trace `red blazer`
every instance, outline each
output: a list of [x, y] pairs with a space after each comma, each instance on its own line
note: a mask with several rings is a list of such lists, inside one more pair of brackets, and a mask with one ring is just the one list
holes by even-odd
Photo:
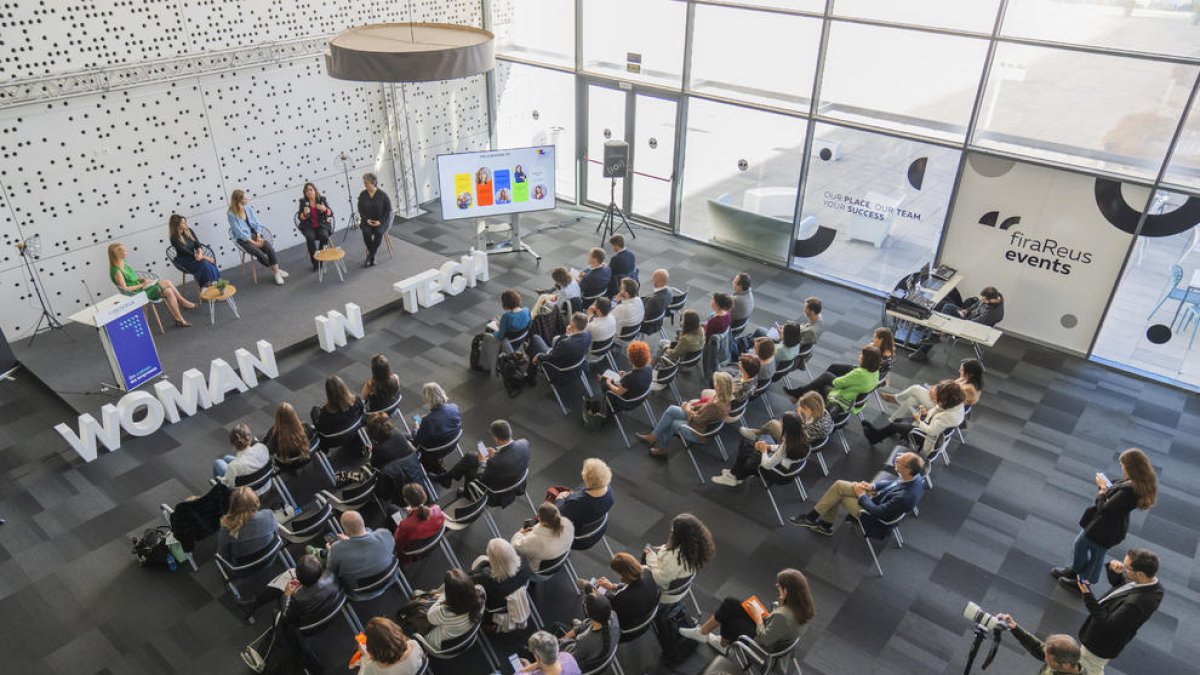
[[412, 543], [432, 537], [440, 531], [445, 518], [439, 506], [433, 504], [429, 518], [422, 521], [414, 510], [399, 523], [394, 533], [395, 553], [402, 561], [408, 562], [403, 553]]

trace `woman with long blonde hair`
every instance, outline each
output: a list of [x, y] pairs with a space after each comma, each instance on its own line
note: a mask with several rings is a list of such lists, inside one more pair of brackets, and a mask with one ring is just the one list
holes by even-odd
[[[680, 406], [671, 406], [665, 411], [653, 430], [646, 434], [638, 434], [638, 438], [651, 446], [650, 454], [656, 457], [665, 459], [668, 454], [665, 447], [677, 433], [681, 435], [689, 442], [698, 442], [699, 438], [692, 432], [703, 433], [711, 425], [729, 416], [733, 394], [733, 384], [732, 375], [724, 371], [718, 371], [713, 376], [713, 396], [685, 402]], [[685, 425], [691, 429], [684, 429]]]
[[192, 325], [183, 318], [180, 308], [195, 309], [197, 304], [187, 301], [169, 279], [150, 280], [140, 277], [126, 260], [128, 249], [121, 243], [113, 243], [108, 246], [107, 251], [110, 266], [109, 277], [123, 295], [132, 295], [143, 291], [151, 302], [163, 300], [177, 326], [188, 327]]
[[239, 558], [244, 558], [261, 550], [274, 539], [277, 526], [274, 515], [269, 509], [262, 509], [257, 495], [252, 488], [244, 486], [236, 489], [231, 494], [228, 511], [220, 520], [221, 528], [218, 534], [217, 552], [224, 560], [236, 565]]
[[230, 236], [243, 251], [261, 264], [272, 270], [276, 285], [283, 285], [288, 273], [279, 267], [276, 254], [271, 243], [264, 238], [263, 229], [245, 191], [238, 189], [232, 192], [227, 213]]
[[1050, 573], [1069, 589], [1076, 589], [1079, 581], [1098, 582], [1107, 551], [1123, 541], [1128, 531], [1130, 514], [1134, 509], [1147, 510], [1155, 504], [1157, 497], [1157, 478], [1148, 456], [1140, 449], [1130, 448], [1120, 454], [1122, 477], [1112, 482], [1102, 473], [1097, 473], [1094, 478], [1098, 493], [1092, 506], [1087, 508], [1079, 521], [1082, 528], [1075, 539], [1072, 564], [1068, 567], [1056, 567]]

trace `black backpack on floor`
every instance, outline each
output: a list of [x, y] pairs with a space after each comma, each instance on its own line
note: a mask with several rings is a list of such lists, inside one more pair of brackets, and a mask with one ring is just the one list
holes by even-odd
[[482, 333], [476, 335], [473, 339], [471, 344], [469, 356], [469, 365], [472, 370], [483, 371], [489, 370], [481, 364], [482, 354], [482, 343], [485, 337]]
[[679, 628], [693, 628], [697, 626], [697, 622], [689, 615], [684, 607], [682, 600], [671, 605], [661, 606], [655, 618], [656, 631], [662, 651], [662, 661], [664, 665], [673, 666], [683, 663], [694, 653], [699, 645], [696, 641], [679, 634]]
[[132, 552], [142, 567], [167, 567], [169, 551], [166, 538], [172, 533], [170, 527], [166, 526], [145, 529], [141, 536], [132, 539]]
[[518, 395], [525, 385], [531, 383], [529, 362], [525, 354], [518, 352], [500, 355], [497, 368], [506, 391], [511, 398]]

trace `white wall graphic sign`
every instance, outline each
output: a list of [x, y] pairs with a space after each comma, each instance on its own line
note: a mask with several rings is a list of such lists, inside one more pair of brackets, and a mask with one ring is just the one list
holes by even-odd
[[348, 341], [347, 335], [361, 340], [365, 334], [361, 308], [355, 303], [346, 303], [344, 315], [336, 310], [331, 310], [325, 315], [315, 317], [316, 331], [320, 348], [324, 351], [332, 353], [335, 349], [345, 346]]
[[[958, 288], [965, 298], [976, 294], [983, 286], [995, 286], [1006, 298], [1002, 329], [1080, 352], [1086, 352], [1102, 318], [1105, 306], [1133, 237], [1112, 223], [1102, 212], [1100, 182], [1095, 177], [971, 153], [964, 170], [940, 261], [960, 270], [965, 278]], [[1149, 192], [1145, 188], [1125, 185], [1119, 189], [1128, 204], [1144, 204]]]

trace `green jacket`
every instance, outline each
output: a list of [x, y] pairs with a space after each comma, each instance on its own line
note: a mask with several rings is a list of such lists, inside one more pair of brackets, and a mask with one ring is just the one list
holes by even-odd
[[[827, 398], [829, 403], [838, 405], [842, 409], [849, 409], [859, 395], [870, 392], [878, 385], [879, 379], [878, 372], [871, 372], [861, 367], [856, 367], [848, 373], [833, 380], [833, 386]], [[857, 413], [864, 406], [860, 406], [860, 408], [851, 412]]]

